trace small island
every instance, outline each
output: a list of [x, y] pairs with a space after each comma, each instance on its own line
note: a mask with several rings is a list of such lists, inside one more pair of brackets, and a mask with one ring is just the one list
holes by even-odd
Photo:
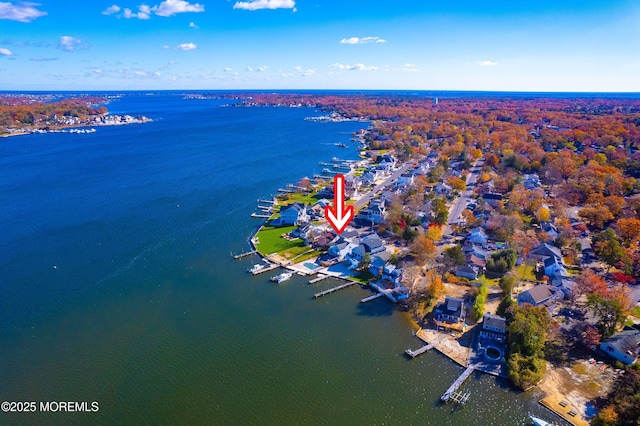
[[[474, 370], [509, 378], [514, 385], [524, 390], [537, 386], [548, 395], [540, 402], [572, 424], [583, 425], [597, 412], [594, 422], [605, 424], [619, 418], [638, 418], [640, 406], [625, 401], [637, 392], [639, 381], [640, 328], [639, 285], [640, 269], [640, 102], [633, 99], [562, 98], [521, 98], [432, 99], [411, 96], [254, 94], [236, 106], [310, 106], [324, 111], [323, 119], [368, 121], [372, 125], [353, 135], [362, 160], [321, 162], [323, 173], [280, 189], [278, 195], [261, 201], [253, 216], [267, 220], [251, 239], [252, 247], [265, 261], [252, 267], [254, 275], [285, 266], [290, 272], [314, 277], [308, 283], [316, 284], [329, 276], [345, 280], [345, 284], [315, 293], [317, 298], [354, 284], [366, 285], [374, 292], [360, 301], [364, 304], [382, 296], [409, 313], [416, 324], [416, 336], [424, 342], [422, 347], [405, 351], [410, 359], [434, 348], [467, 369], [442, 396], [442, 401], [464, 403], [470, 394], [458, 390]], [[324, 206], [333, 202], [332, 177], [338, 173], [344, 175], [347, 203], [356, 209], [356, 219], [339, 235], [324, 220]]]

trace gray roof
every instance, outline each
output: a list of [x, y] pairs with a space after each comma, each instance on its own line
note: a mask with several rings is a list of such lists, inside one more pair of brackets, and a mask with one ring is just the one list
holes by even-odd
[[621, 332], [614, 335], [605, 341], [607, 343], [615, 347], [622, 352], [626, 353], [629, 351], [635, 355], [632, 356], [637, 356], [640, 351], [640, 330], [633, 329], [635, 330], [625, 330]]
[[541, 245], [530, 251], [530, 254], [536, 255], [549, 256], [554, 256], [562, 260], [562, 255], [560, 249], [548, 243], [546, 243]]
[[536, 305], [541, 303], [552, 296], [553, 294], [550, 288], [550, 286], [546, 285], [538, 285], [526, 291], [530, 294]]
[[445, 312], [450, 315], [460, 315], [464, 301], [460, 298], [451, 297], [447, 296], [443, 304], [444, 309], [448, 312]]
[[483, 328], [487, 326], [499, 329], [506, 329], [506, 319], [500, 316], [489, 313], [485, 313], [483, 320]]

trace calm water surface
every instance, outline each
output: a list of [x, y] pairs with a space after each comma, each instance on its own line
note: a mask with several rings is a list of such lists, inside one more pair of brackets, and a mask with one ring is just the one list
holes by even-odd
[[469, 402], [460, 410], [438, 404], [439, 397], [463, 369], [435, 352], [407, 361], [402, 351], [420, 345], [406, 316], [383, 300], [359, 304], [367, 292], [355, 287], [315, 301], [312, 294], [335, 283], [309, 284], [299, 276], [277, 287], [265, 275], [254, 277], [245, 272], [258, 259], [232, 260], [229, 253], [247, 250], [247, 239], [258, 222], [249, 217], [257, 201], [285, 184], [322, 171], [318, 163], [334, 157], [355, 158], [355, 149], [334, 147], [335, 142], [349, 143], [349, 134], [366, 125], [362, 123], [320, 123], [304, 121], [304, 117], [320, 113], [307, 108], [224, 108], [217, 100], [186, 100], [175, 94], [161, 93], [151, 96], [130, 94], [109, 104], [110, 111], [146, 115], [157, 121], [151, 124], [98, 128], [94, 134], [46, 134], [0, 140], [0, 309], [0, 399], [14, 401], [99, 401], [99, 413], [0, 414], [2, 424], [345, 424], [523, 425], [529, 413], [551, 418], [537, 403], [539, 395], [515, 393], [505, 382], [478, 373], [462, 387], [472, 392]]

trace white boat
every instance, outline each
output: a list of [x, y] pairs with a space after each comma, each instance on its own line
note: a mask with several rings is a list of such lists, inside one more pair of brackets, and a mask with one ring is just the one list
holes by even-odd
[[255, 274], [266, 267], [266, 265], [260, 264], [256, 264], [248, 270], [253, 274]]
[[271, 278], [271, 281], [273, 281], [277, 283], [280, 283], [289, 279], [293, 276], [293, 273], [289, 272], [285, 272], [283, 273], [278, 275]]
[[533, 416], [530, 416], [530, 420], [532, 421], [534, 425], [539, 426], [553, 426], [552, 423], [550, 423], [546, 421]]

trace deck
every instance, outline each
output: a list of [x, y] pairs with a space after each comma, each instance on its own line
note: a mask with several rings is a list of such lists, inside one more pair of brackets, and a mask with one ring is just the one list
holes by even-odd
[[[456, 393], [457, 390], [468, 377], [475, 371], [475, 365], [470, 365], [453, 383], [446, 392], [442, 395], [441, 400], [445, 402], [451, 399], [455, 402], [464, 403], [468, 399], [468, 395], [466, 394], [463, 395]], [[467, 395], [465, 399], [463, 396]]]

